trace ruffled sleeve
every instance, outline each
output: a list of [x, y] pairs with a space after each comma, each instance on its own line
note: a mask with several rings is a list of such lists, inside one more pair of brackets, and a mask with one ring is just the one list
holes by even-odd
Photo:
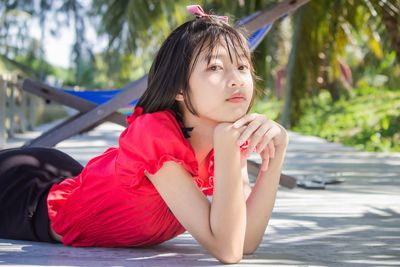
[[198, 164], [193, 150], [189, 143], [184, 137], [179, 125], [171, 111], [161, 111], [153, 113], [142, 114], [142, 108], [138, 107], [132, 115], [127, 119], [128, 127], [121, 135], [119, 139], [119, 149], [115, 167], [118, 178], [120, 182], [130, 187], [136, 187], [140, 185], [145, 177], [144, 172], [146, 170], [151, 174], [155, 174], [163, 165], [166, 161], [174, 161], [181, 165], [193, 176], [198, 176]]

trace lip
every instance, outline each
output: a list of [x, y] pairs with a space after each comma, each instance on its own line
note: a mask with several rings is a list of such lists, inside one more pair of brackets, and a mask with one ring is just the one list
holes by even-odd
[[242, 97], [234, 97], [236, 98], [231, 98], [227, 100], [228, 102], [237, 103], [244, 102], [246, 99]]
[[233, 94], [229, 99], [228, 97], [227, 101], [232, 102], [238, 102], [245, 101], [246, 99], [244, 95], [240, 93], [237, 93]]

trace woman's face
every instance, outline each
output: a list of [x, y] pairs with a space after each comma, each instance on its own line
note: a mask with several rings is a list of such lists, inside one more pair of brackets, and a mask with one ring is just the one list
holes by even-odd
[[189, 80], [190, 96], [193, 105], [197, 112], [199, 117], [217, 122], [233, 122], [245, 115], [250, 105], [254, 90], [253, 85], [253, 81], [250, 69], [250, 64], [244, 55], [240, 55], [236, 56], [231, 46], [230, 49], [232, 58], [230, 58], [226, 45], [220, 43], [211, 54], [211, 58], [207, 58], [207, 49], [203, 50], [200, 54]]

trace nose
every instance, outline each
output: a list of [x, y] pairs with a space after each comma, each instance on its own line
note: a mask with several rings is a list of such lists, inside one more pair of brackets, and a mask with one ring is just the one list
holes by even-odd
[[229, 83], [229, 87], [239, 87], [244, 86], [244, 80], [240, 73], [236, 70], [232, 70], [230, 77]]

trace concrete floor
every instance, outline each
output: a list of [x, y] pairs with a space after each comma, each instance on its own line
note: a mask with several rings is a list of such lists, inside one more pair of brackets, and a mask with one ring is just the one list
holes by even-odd
[[[335, 178], [344, 178], [346, 182], [335, 185], [327, 185], [325, 190], [292, 189], [280, 188], [273, 215], [261, 245], [255, 254], [244, 257], [239, 266], [400, 266], [400, 153], [370, 153], [362, 152], [337, 144], [329, 143], [319, 138], [290, 133], [290, 142], [283, 172], [304, 180]], [[154, 247], [140, 249], [100, 248], [74, 248], [61, 245], [0, 239], [0, 265], [17, 266], [217, 266], [222, 265], [205, 251], [189, 234], [185, 233], [174, 239]], [[122, 128], [109, 124], [103, 124], [94, 131], [62, 142], [57, 147], [84, 163], [92, 157], [104, 151], [106, 147], [116, 144], [116, 140]], [[18, 136], [8, 142], [7, 147], [17, 147], [25, 140], [38, 134], [34, 132]], [[256, 155], [252, 155], [252, 160], [259, 161]]]

